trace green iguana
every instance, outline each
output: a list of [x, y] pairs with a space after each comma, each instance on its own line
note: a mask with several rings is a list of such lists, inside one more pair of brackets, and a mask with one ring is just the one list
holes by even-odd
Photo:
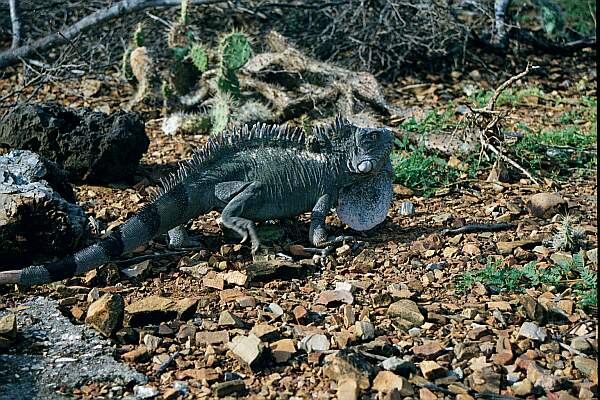
[[222, 133], [195, 152], [192, 159], [181, 164], [177, 172], [164, 181], [156, 197], [136, 214], [98, 242], [63, 259], [49, 264], [0, 273], [0, 284], [15, 283], [26, 285], [41, 284], [61, 280], [78, 275], [111, 261], [147, 242], [158, 235], [167, 232], [172, 246], [185, 246], [188, 238], [184, 226], [189, 220], [212, 210], [221, 210], [221, 224], [239, 234], [243, 241], [250, 240], [253, 253], [261, 246], [253, 222], [292, 217], [312, 210], [309, 239], [315, 246], [323, 245], [327, 240], [325, 218], [334, 207], [341, 220], [355, 230], [369, 230], [385, 219], [392, 197], [390, 152], [393, 145], [393, 135], [389, 130], [382, 128], [361, 128], [339, 117], [330, 127], [316, 127], [308, 137], [302, 131], [284, 126], [271, 126], [260, 124]]

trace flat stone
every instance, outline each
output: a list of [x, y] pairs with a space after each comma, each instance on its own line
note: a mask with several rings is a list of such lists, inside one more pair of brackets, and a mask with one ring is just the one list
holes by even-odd
[[323, 375], [330, 379], [340, 382], [346, 379], [350, 379], [355, 381], [360, 389], [365, 390], [370, 387], [370, 380], [375, 374], [375, 369], [372, 364], [367, 361], [361, 356], [355, 353], [351, 353], [346, 350], [341, 350], [336, 354], [329, 355], [325, 359], [325, 364], [323, 367]]
[[500, 394], [500, 387], [502, 380], [502, 375], [498, 373], [494, 372], [489, 368], [486, 368], [480, 371], [474, 371], [467, 379], [470, 387], [476, 391], [480, 393], [491, 393]]
[[536, 244], [541, 241], [538, 239], [525, 239], [521, 240], [510, 241], [504, 242], [505, 241], [496, 242], [496, 247], [499, 253], [503, 255], [512, 254], [515, 249], [519, 247], [523, 247]]
[[496, 309], [500, 311], [510, 312], [512, 309], [511, 304], [506, 301], [491, 301], [493, 302], [488, 302], [486, 303], [487, 309], [492, 310]]
[[151, 351], [153, 351], [157, 349], [160, 345], [162, 343], [162, 339], [159, 337], [149, 334], [147, 334], [143, 336], [143, 342], [147, 349]]
[[533, 297], [527, 294], [521, 296], [519, 300], [528, 319], [535, 321], [541, 324], [544, 323], [547, 317], [546, 309]]
[[438, 398], [432, 391], [426, 388], [420, 388], [419, 391], [419, 400], [437, 400]]
[[270, 341], [275, 339], [279, 337], [279, 329], [273, 326], [266, 323], [259, 323], [254, 325], [250, 332], [256, 336], [263, 341]]
[[218, 380], [220, 378], [220, 374], [217, 370], [210, 368], [190, 368], [182, 371], [178, 371], [176, 375], [177, 379], [184, 379], [188, 377], [200, 382], [204, 381], [211, 382]]
[[596, 376], [596, 382], [597, 380], [598, 368], [598, 364], [596, 360], [583, 356], [577, 356], [573, 357], [574, 366], [585, 375], [589, 377], [595, 372]]
[[282, 339], [277, 341], [270, 344], [271, 351], [274, 358], [277, 363], [284, 363], [288, 361], [296, 352], [296, 345], [294, 339]]
[[444, 347], [440, 343], [436, 341], [428, 341], [423, 344], [418, 346], [414, 346], [412, 349], [413, 353], [417, 356], [425, 358], [435, 357], [440, 354], [444, 351]]
[[211, 332], [207, 331], [201, 331], [196, 333], [195, 338], [196, 345], [211, 344], [220, 344], [229, 342], [229, 335], [228, 331], [221, 330], [223, 331], [215, 331]]
[[126, 314], [126, 320], [130, 326], [142, 326], [152, 323], [157, 324], [161, 322], [175, 318], [177, 316], [177, 312], [171, 308], [176, 304], [174, 300], [155, 295], [153, 295], [137, 301], [125, 307]]
[[411, 327], [417, 327], [423, 325], [425, 318], [421, 313], [416, 303], [410, 300], [406, 299], [402, 299], [391, 304], [386, 312], [389, 317], [398, 317], [403, 320], [408, 321]]
[[213, 272], [215, 271], [210, 271], [214, 273], [211, 274], [210, 272], [202, 279], [202, 283], [204, 287], [211, 288], [219, 290], [223, 290], [225, 285], [225, 281], [222, 275], [223, 274], [217, 274]]
[[276, 318], [283, 316], [284, 312], [283, 308], [279, 305], [276, 303], [270, 303], [268, 307], [267, 308], [273, 315]]
[[293, 313], [296, 320], [299, 322], [303, 321], [308, 316], [308, 312], [306, 308], [302, 306], [298, 305], [300, 306], [296, 306], [293, 310]]
[[352, 304], [354, 300], [353, 296], [350, 291], [344, 290], [327, 290], [320, 293], [316, 301], [316, 304], [322, 304], [327, 306], [330, 305], [342, 303], [348, 304]]
[[119, 329], [123, 321], [124, 301], [121, 295], [117, 294], [106, 293], [101, 297], [89, 306], [85, 320], [86, 323], [94, 328], [104, 336], [109, 337]]
[[264, 359], [265, 351], [265, 346], [257, 336], [250, 334], [247, 336], [239, 335], [232, 339], [232, 341], [227, 345], [228, 347], [242, 366], [252, 371], [255, 371], [262, 366]]
[[135, 349], [125, 353], [121, 356], [123, 360], [130, 363], [139, 362], [143, 362], [147, 360], [149, 355], [149, 351], [148, 350], [145, 346], [140, 346]]
[[532, 322], [526, 321], [521, 326], [519, 330], [518, 336], [541, 342], [544, 342], [547, 336], [546, 329], [539, 327], [536, 323]]
[[384, 360], [380, 365], [386, 370], [391, 371], [406, 377], [409, 377], [412, 372], [412, 374], [416, 373], [417, 369], [415, 364], [409, 361], [404, 360], [396, 356], [392, 356], [394, 357], [389, 357]]
[[17, 325], [16, 314], [10, 313], [0, 317], [0, 336], [7, 339], [12, 340], [16, 339], [17, 331]]
[[431, 381], [438, 378], [446, 376], [447, 372], [446, 368], [440, 366], [437, 362], [433, 361], [426, 360], [419, 363], [419, 365], [421, 372], [426, 379]]
[[390, 371], [380, 371], [375, 378], [373, 382], [372, 389], [379, 392], [384, 393], [388, 393], [395, 389], [399, 391], [402, 397], [411, 396], [414, 394], [414, 390], [412, 386], [405, 377], [399, 376], [394, 373]]
[[242, 296], [244, 297], [239, 297], [235, 299], [236, 303], [241, 307], [248, 308], [252, 308], [256, 307], [256, 300], [254, 297], [250, 296]]
[[237, 301], [237, 299], [246, 296], [241, 290], [237, 289], [224, 289], [219, 292], [219, 296], [221, 304], [222, 303], [228, 303], [233, 301]]
[[360, 389], [356, 380], [350, 378], [346, 378], [338, 382], [337, 386], [337, 400], [357, 400], [360, 393]]
[[563, 381], [562, 379], [558, 377], [551, 374], [551, 372], [540, 367], [535, 361], [529, 364], [527, 371], [527, 379], [532, 382], [534, 387], [542, 389], [545, 393], [557, 391], [561, 388]]
[[246, 324], [244, 322], [241, 318], [234, 314], [228, 311], [224, 311], [220, 313], [218, 323], [219, 326], [224, 326], [240, 328], [244, 328]]
[[240, 271], [230, 271], [226, 273], [225, 274], [224, 279], [229, 285], [245, 286], [249, 283], [249, 279], [248, 275]]
[[136, 398], [143, 399], [150, 399], [155, 397], [159, 395], [159, 391], [156, 387], [148, 385], [138, 385], [134, 387], [134, 393], [136, 397]]
[[365, 341], [373, 339], [375, 336], [375, 329], [372, 323], [368, 321], [356, 321], [355, 326], [355, 333], [357, 337], [361, 340]]

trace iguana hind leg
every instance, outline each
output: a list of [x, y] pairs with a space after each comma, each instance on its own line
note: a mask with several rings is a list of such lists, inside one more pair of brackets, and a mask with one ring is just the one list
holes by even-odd
[[241, 244], [250, 239], [253, 253], [259, 250], [260, 242], [255, 227], [255, 223], [249, 219], [241, 217], [244, 213], [244, 211], [256, 197], [260, 191], [261, 184], [257, 182], [249, 184], [230, 200], [224, 208], [221, 214], [221, 223], [227, 228], [231, 229], [237, 233], [242, 239]]

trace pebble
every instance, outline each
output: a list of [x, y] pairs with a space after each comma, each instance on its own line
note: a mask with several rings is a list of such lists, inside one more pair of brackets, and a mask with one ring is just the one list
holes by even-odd
[[407, 299], [403, 299], [396, 302], [392, 303], [389, 307], [387, 311], [387, 315], [391, 317], [397, 317], [407, 322], [413, 326], [410, 327], [417, 327], [423, 325], [425, 318], [421, 313], [416, 303]]
[[124, 306], [124, 301], [121, 295], [115, 294], [107, 293], [89, 305], [85, 322], [106, 337], [111, 336], [121, 325], [123, 320]]
[[544, 342], [547, 336], [546, 330], [544, 328], [540, 327], [534, 322], [526, 321], [521, 326], [518, 333], [518, 336], [541, 342]]
[[394, 373], [390, 371], [380, 371], [375, 378], [373, 382], [372, 389], [378, 392], [384, 393], [388, 393], [395, 389], [399, 391], [402, 397], [411, 396], [414, 394], [414, 390], [412, 386], [405, 377], [399, 376]]
[[338, 382], [337, 395], [337, 400], [357, 400], [359, 395], [360, 391], [358, 384], [355, 379], [347, 378]]
[[316, 301], [316, 304], [329, 305], [343, 303], [348, 304], [352, 304], [354, 300], [353, 296], [350, 291], [346, 290], [327, 290], [320, 293]]
[[250, 334], [247, 336], [239, 335], [232, 339], [231, 343], [228, 343], [228, 347], [242, 366], [252, 371], [258, 370], [262, 365], [265, 346], [257, 336]]
[[375, 331], [374, 327], [372, 323], [368, 321], [355, 321], [355, 333], [358, 339], [365, 341], [373, 339], [375, 336]]
[[285, 363], [295, 354], [296, 350], [296, 345], [294, 339], [281, 339], [281, 340], [271, 343], [270, 347], [272, 354], [274, 358], [277, 363]]
[[155, 397], [159, 395], [159, 391], [156, 387], [147, 385], [138, 385], [134, 387], [134, 393], [136, 397], [143, 399], [150, 399]]
[[320, 334], [311, 334], [305, 337], [298, 343], [298, 347], [308, 353], [317, 352], [321, 352], [329, 350], [330, 346], [330, 342], [328, 338], [324, 334]]
[[434, 361], [425, 360], [419, 363], [420, 370], [424, 377], [428, 380], [433, 380], [442, 377], [446, 376], [447, 370]]
[[415, 208], [414, 203], [413, 203], [409, 201], [405, 201], [401, 203], [400, 202], [399, 214], [405, 216], [411, 216], [415, 214]]

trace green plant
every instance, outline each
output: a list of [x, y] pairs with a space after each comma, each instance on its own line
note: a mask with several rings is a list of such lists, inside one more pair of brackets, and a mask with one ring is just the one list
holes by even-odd
[[552, 237], [552, 245], [554, 249], [561, 251], [578, 251], [581, 247], [586, 237], [584, 231], [580, 228], [574, 226], [574, 219], [569, 215], [561, 216], [560, 225]]
[[478, 270], [466, 271], [456, 276], [454, 283], [458, 293], [468, 292], [477, 281], [490, 289], [499, 292], [505, 291], [514, 292], [522, 292], [525, 287], [536, 287], [542, 284], [557, 286], [563, 286], [570, 281], [575, 281], [575, 293], [581, 297], [580, 305], [585, 308], [596, 307], [597, 303], [597, 273], [589, 269], [584, 263], [583, 254], [579, 252], [572, 255], [572, 260], [558, 263], [541, 269], [536, 261], [530, 262], [520, 268], [506, 265], [500, 260], [488, 256], [485, 267]]
[[125, 50], [123, 56], [121, 66], [121, 75], [128, 81], [132, 83], [136, 83], [136, 79], [133, 73], [130, 61], [131, 61], [131, 54], [135, 48], [144, 47], [145, 35], [143, 25], [140, 23], [138, 23], [135, 29], [130, 42], [128, 46]]
[[214, 102], [211, 109], [211, 119], [212, 123], [211, 134], [217, 134], [221, 132], [227, 128], [230, 118], [232, 107], [233, 99], [229, 94], [225, 93], [219, 93], [214, 97]]
[[221, 92], [228, 93], [236, 97], [240, 95], [239, 81], [237, 77], [236, 72], [248, 62], [252, 54], [252, 51], [248, 37], [244, 34], [240, 32], [234, 32], [224, 36], [220, 41], [219, 45], [220, 65], [218, 81], [218, 87]]
[[200, 73], [205, 72], [208, 68], [208, 53], [206, 49], [202, 46], [200, 44], [194, 43], [191, 48], [189, 54], [191, 61]]

